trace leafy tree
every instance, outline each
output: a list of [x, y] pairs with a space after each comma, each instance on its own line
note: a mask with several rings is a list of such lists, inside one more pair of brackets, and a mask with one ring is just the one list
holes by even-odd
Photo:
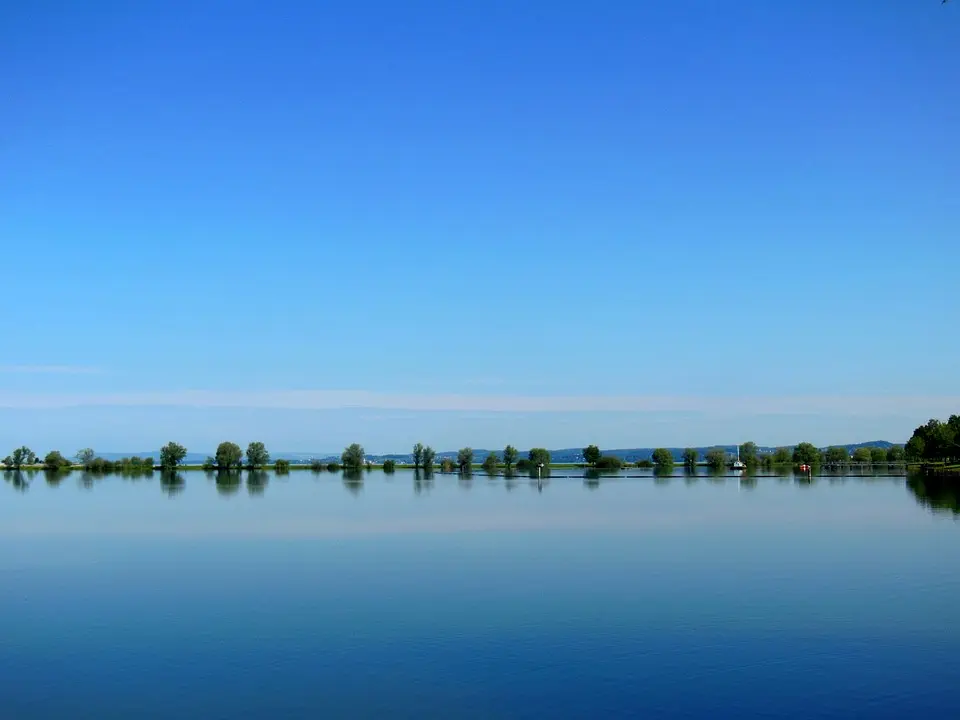
[[59, 451], [53, 450], [46, 454], [43, 462], [45, 469], [52, 471], [57, 471], [69, 468], [71, 464], [69, 460], [64, 457]]
[[713, 448], [706, 453], [706, 461], [708, 466], [713, 469], [720, 469], [726, 467], [727, 463], [727, 452], [721, 448]]
[[455, 467], [454, 461], [448, 457], [444, 457], [441, 461], [441, 471], [447, 473], [452, 473]]
[[672, 454], [667, 448], [656, 448], [652, 454], [652, 458], [654, 465], [659, 467], [672, 466], [674, 463], [674, 459]]
[[827, 449], [825, 457], [825, 460], [830, 463], [845, 463], [849, 461], [849, 453], [845, 447], [834, 446]]
[[497, 467], [497, 458], [495, 454], [491, 452], [487, 456], [483, 462], [482, 467], [485, 472], [489, 474], [493, 474], [496, 473]]
[[636, 468], [648, 469], [654, 467], [652, 460], [648, 459], [642, 459], [635, 462]]
[[423, 450], [422, 468], [428, 472], [433, 470], [436, 453], [430, 446], [426, 446]]
[[903, 462], [905, 459], [905, 452], [903, 446], [893, 446], [887, 449], [887, 461], [893, 463]]
[[277, 474], [288, 474], [290, 470], [290, 464], [289, 460], [283, 459], [277, 459], [274, 465], [274, 469]]
[[472, 448], [466, 447], [459, 449], [457, 457], [457, 465], [460, 471], [460, 472], [469, 474], [472, 470], [474, 454]]
[[230, 442], [221, 442], [218, 446], [215, 455], [215, 461], [216, 465], [219, 470], [229, 470], [232, 468], [240, 467], [243, 455], [241, 448], [236, 443]]
[[590, 445], [583, 449], [583, 455], [584, 461], [590, 465], [595, 465], [601, 459], [601, 452], [598, 446], [594, 445]]
[[354, 443], [345, 448], [341, 456], [341, 464], [348, 470], [357, 470], [363, 468], [365, 457], [365, 452], [362, 446], [356, 443]]
[[793, 449], [792, 459], [794, 463], [799, 464], [814, 465], [820, 463], [820, 452], [814, 445], [808, 442], [801, 442]]
[[215, 458], [211, 456], [207, 456], [207, 457], [201, 466], [201, 469], [208, 472], [213, 471], [217, 466], [217, 462]]
[[269, 463], [270, 459], [270, 455], [266, 449], [264, 443], [257, 441], [249, 443], [246, 453], [247, 465], [252, 469], [256, 469], [261, 468]]
[[186, 448], [179, 444], [174, 442], [169, 442], [161, 448], [160, 455], [160, 463], [162, 468], [169, 471], [179, 466], [185, 457], [187, 452]]
[[507, 473], [509, 473], [518, 460], [519, 454], [516, 448], [512, 445], [508, 445], [504, 448], [503, 455], [503, 459]]
[[528, 454], [528, 458], [531, 464], [535, 466], [541, 464], [546, 467], [550, 465], [551, 457], [550, 452], [543, 448], [532, 448]]
[[594, 468], [598, 470], [620, 470], [623, 466], [624, 462], [621, 458], [614, 456], [601, 456], [594, 464]]
[[338, 472], [341, 468], [340, 464], [336, 462], [329, 462], [326, 467], [327, 471], [332, 472]]
[[773, 452], [772, 461], [775, 464], [787, 464], [793, 461], [791, 450], [786, 447], [779, 447]]
[[923, 437], [919, 435], [915, 432], [913, 436], [908, 440], [905, 446], [905, 456], [908, 460], [917, 461], [924, 459], [926, 455], [926, 444]]
[[383, 464], [383, 472], [390, 474], [394, 473], [396, 468], [396, 462], [392, 459], [386, 459]]
[[698, 460], [699, 454], [697, 450], [693, 448], [686, 448], [683, 453], [683, 463], [685, 467], [690, 468], [695, 467]]
[[888, 459], [888, 452], [886, 449], [879, 447], [870, 447], [871, 463], [878, 464], [886, 463]]
[[77, 451], [76, 458], [78, 463], [86, 468], [91, 463], [95, 457], [95, 451], [91, 448], [85, 448]]
[[423, 445], [419, 442], [414, 445], [413, 450], [413, 461], [415, 469], [419, 469], [422, 465], [424, 460], [424, 453], [425, 449]]
[[851, 458], [854, 462], [863, 463], [872, 463], [872, 455], [870, 447], [859, 447], [854, 450]]
[[748, 441], [739, 446], [739, 451], [740, 459], [747, 467], [755, 467], [758, 463], [758, 447], [754, 442]]
[[26, 446], [21, 446], [13, 451], [9, 457], [10, 462], [3, 463], [9, 466], [16, 470], [20, 470], [22, 466], [35, 464], [37, 460], [35, 453]]
[[926, 424], [916, 428], [905, 448], [907, 458], [911, 460], [938, 461], [945, 461], [960, 455], [960, 416], [952, 415], [946, 423], [932, 418]]
[[2, 463], [6, 469], [11, 469], [13, 466], [13, 458], [9, 455], [3, 458]]

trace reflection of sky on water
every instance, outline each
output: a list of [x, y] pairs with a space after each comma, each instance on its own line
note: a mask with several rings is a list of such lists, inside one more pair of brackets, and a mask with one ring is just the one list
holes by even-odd
[[960, 633], [950, 621], [960, 589], [960, 572], [945, 550], [957, 542], [958, 523], [919, 504], [899, 478], [798, 483], [767, 477], [748, 487], [732, 479], [602, 479], [592, 487], [579, 478], [553, 478], [539, 491], [535, 481], [442, 476], [415, 485], [413, 473], [365, 474], [363, 483], [346, 486], [339, 475], [294, 472], [285, 477], [223, 478], [189, 471], [179, 480], [103, 478], [82, 483], [76, 474], [53, 486], [37, 474], [24, 490], [0, 483], [0, 617], [8, 618], [0, 651], [0, 674], [6, 682], [4, 711], [21, 720], [74, 716], [81, 707], [93, 717], [539, 717], [651, 716], [716, 717], [720, 706], [736, 716], [859, 717], [863, 709], [882, 707], [889, 717], [941, 717], [952, 711]]

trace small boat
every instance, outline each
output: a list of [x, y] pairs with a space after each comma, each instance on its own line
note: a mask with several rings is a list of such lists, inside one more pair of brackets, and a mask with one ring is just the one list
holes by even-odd
[[734, 462], [732, 466], [734, 471], [743, 471], [746, 469], [746, 465], [740, 459], [739, 450], [739, 446], [737, 446], [737, 458]]

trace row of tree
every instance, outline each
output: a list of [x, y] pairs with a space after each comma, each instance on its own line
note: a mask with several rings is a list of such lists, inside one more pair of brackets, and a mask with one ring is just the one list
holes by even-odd
[[[550, 465], [551, 457], [550, 452], [544, 448], [531, 448], [525, 458], [521, 458], [518, 450], [513, 445], [507, 445], [502, 452], [502, 460], [493, 452], [489, 453], [481, 465], [486, 472], [494, 472], [502, 464], [508, 473], [515, 469], [525, 471], [539, 467], [546, 467]], [[474, 450], [468, 446], [459, 450], [456, 458], [443, 458], [440, 463], [441, 470], [445, 472], [457, 471], [464, 473], [472, 472], [474, 461]], [[436, 453], [431, 447], [416, 443], [412, 450], [414, 468], [429, 471], [434, 469], [436, 462]]]
[[956, 461], [960, 456], [960, 416], [952, 414], [946, 422], [933, 419], [915, 429], [905, 448], [908, 459], [918, 462], [947, 462]]
[[[880, 464], [899, 463], [905, 460], [905, 449], [896, 445], [890, 448], [874, 447], [859, 447], [850, 455], [845, 447], [837, 446], [822, 451], [811, 443], [803, 442], [793, 448], [781, 447], [770, 453], [760, 453], [757, 445], [751, 441], [739, 446], [739, 458], [749, 468], [790, 464], [803, 464], [814, 465], [826, 463], [839, 464], [852, 462]], [[596, 445], [591, 445], [583, 449], [584, 462], [598, 469], [617, 469], [623, 464], [617, 457], [604, 456]], [[660, 468], [669, 468], [677, 463], [672, 452], [666, 448], [657, 448], [652, 453], [650, 462], [638, 461], [637, 466], [654, 466]], [[718, 469], [728, 466], [733, 459], [724, 448], [712, 448], [705, 453], [704, 459], [709, 468]], [[700, 463], [700, 452], [693, 448], [686, 448], [682, 455], [682, 464], [689, 469]]]
[[[270, 463], [270, 455], [263, 442], [253, 442], [249, 443], [245, 454], [236, 443], [226, 441], [219, 443], [214, 456], [208, 457], [203, 464], [203, 469], [208, 470], [230, 471], [246, 467], [252, 470], [259, 469]], [[174, 467], [180, 464], [186, 454], [186, 449], [174, 443], [166, 445], [168, 464]], [[163, 449], [161, 451], [161, 465], [165, 467]], [[288, 465], [286, 461], [278, 461]], [[176, 447], [170, 449], [171, 444]]]
[[[844, 447], [832, 447], [822, 451], [811, 443], [803, 442], [792, 448], [780, 447], [773, 453], [760, 454], [756, 443], [748, 442], [739, 446], [739, 458], [748, 467], [794, 464], [893, 463], [910, 460], [942, 460], [957, 457], [960, 449], [960, 417], [954, 415], [945, 423], [933, 419], [916, 429], [905, 449], [898, 446], [888, 448], [858, 447], [851, 456]], [[249, 442], [245, 453], [236, 443], [226, 441], [219, 444], [214, 456], [208, 457], [202, 467], [207, 470], [229, 471], [244, 468], [255, 470], [270, 464], [270, 454], [262, 442]], [[494, 472], [501, 464], [509, 474], [514, 468], [523, 471], [550, 466], [551, 456], [546, 448], [532, 448], [523, 459], [515, 446], [507, 445], [499, 457], [491, 452], [481, 464], [485, 471]], [[76, 453], [77, 462], [89, 472], [152, 471], [155, 466], [153, 458], [132, 457], [113, 462], [96, 456], [92, 449], [86, 448]], [[314, 461], [313, 470], [357, 470], [369, 465], [362, 446], [354, 442], [343, 450], [340, 464]], [[597, 445], [590, 445], [583, 449], [584, 461], [595, 469], [616, 470], [624, 465], [623, 459], [603, 454]], [[443, 458], [439, 465], [444, 472], [472, 472], [475, 452], [468, 446], [458, 451], [456, 458]], [[187, 454], [187, 448], [170, 441], [160, 450], [160, 465], [163, 470], [173, 470], [180, 466]], [[36, 465], [40, 458], [27, 447], [22, 445], [1, 461], [6, 468], [18, 470], [22, 467]], [[412, 451], [414, 468], [432, 471], [436, 465], [436, 451], [417, 442]], [[649, 461], [639, 461], [638, 466], [671, 467], [676, 463], [672, 451], [657, 447]], [[718, 469], [730, 464], [730, 455], [722, 447], [706, 451], [704, 458], [708, 466]], [[55, 471], [71, 467], [73, 463], [55, 450], [48, 453], [42, 461], [46, 469]], [[682, 454], [683, 465], [692, 468], [699, 463], [699, 451], [688, 447]], [[282, 473], [289, 469], [289, 462], [281, 459], [275, 463]], [[395, 462], [388, 459], [383, 468], [389, 472], [394, 470]]]

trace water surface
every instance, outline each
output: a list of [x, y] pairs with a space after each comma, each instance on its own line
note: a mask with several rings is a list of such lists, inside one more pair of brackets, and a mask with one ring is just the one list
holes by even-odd
[[815, 478], [811, 484], [791, 478], [631, 477], [517, 479], [370, 473], [355, 481], [337, 474], [296, 471], [285, 477], [263, 474], [226, 479], [194, 471], [172, 478], [6, 476], [0, 488], [0, 612], [4, 618], [0, 658], [5, 717], [18, 718], [576, 717], [907, 717], [954, 716], [960, 634], [953, 620], [960, 579], [953, 551], [960, 537], [956, 516], [899, 477]]

